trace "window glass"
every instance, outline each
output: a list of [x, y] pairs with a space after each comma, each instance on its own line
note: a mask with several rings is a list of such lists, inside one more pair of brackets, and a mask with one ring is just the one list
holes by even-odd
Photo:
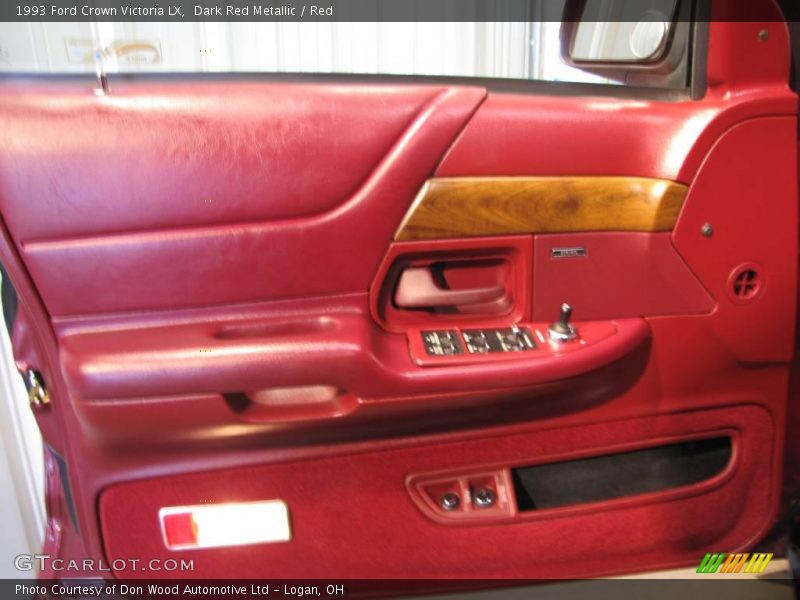
[[63, 22], [0, 23], [0, 71], [32, 73], [95, 72], [98, 60], [107, 73], [166, 72], [247, 72], [373, 74], [474, 77], [601, 83], [614, 83], [602, 73], [592, 73], [565, 64], [561, 56], [561, 23], [554, 21], [532, 22], [180, 22], [164, 23], [142, 22]]

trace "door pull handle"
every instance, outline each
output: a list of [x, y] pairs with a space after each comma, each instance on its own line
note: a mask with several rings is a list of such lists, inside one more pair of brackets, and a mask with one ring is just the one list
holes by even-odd
[[404, 270], [400, 276], [394, 298], [396, 306], [403, 308], [437, 308], [479, 304], [495, 302], [504, 298], [506, 291], [504, 285], [498, 285], [486, 287], [450, 290], [438, 284], [431, 269], [427, 267], [412, 267]]

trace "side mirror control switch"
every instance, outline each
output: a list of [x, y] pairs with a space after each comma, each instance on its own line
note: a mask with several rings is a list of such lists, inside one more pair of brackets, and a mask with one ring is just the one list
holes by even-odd
[[571, 342], [578, 339], [578, 330], [569, 322], [572, 314], [572, 307], [567, 303], [563, 303], [560, 308], [560, 312], [558, 321], [551, 324], [548, 328], [548, 336], [552, 342], [559, 343]]

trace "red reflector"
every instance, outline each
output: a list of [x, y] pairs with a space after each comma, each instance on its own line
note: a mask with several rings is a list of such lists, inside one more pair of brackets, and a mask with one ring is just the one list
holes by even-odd
[[165, 546], [171, 550], [186, 550], [194, 548], [208, 548], [263, 543], [286, 542], [292, 539], [287, 505], [283, 500], [276, 500], [235, 503], [227, 503], [166, 507], [160, 509], [159, 516]]
[[163, 519], [163, 528], [166, 540], [168, 546], [175, 547], [197, 544], [197, 529], [191, 512], [164, 515]]

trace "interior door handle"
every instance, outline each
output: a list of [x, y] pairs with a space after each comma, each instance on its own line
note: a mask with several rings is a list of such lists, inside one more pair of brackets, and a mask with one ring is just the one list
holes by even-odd
[[406, 269], [401, 273], [395, 294], [395, 305], [402, 308], [428, 308], [461, 306], [495, 302], [502, 299], [506, 293], [505, 287], [501, 285], [486, 287], [452, 290], [441, 287], [436, 281], [430, 267], [413, 267]]

